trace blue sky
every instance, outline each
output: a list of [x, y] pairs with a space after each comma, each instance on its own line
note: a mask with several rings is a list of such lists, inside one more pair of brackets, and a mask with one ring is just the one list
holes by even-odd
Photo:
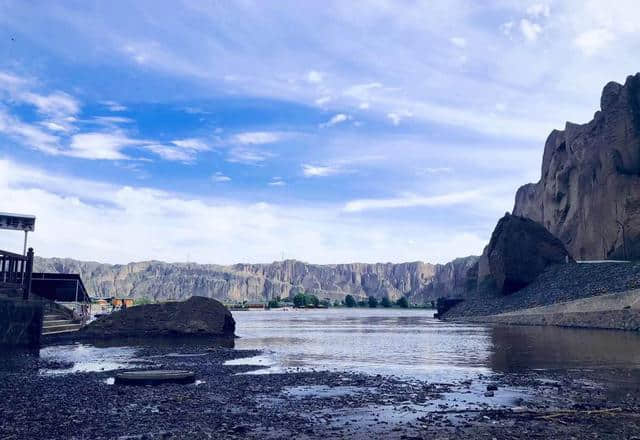
[[[500, 215], [511, 209], [517, 186], [538, 179], [545, 136], [568, 121], [587, 122], [598, 108], [601, 88], [611, 79], [620, 82], [638, 69], [640, 9], [634, 1], [469, 1], [267, 2], [246, 0], [233, 2], [90, 1], [66, 2], [0, 1], [0, 192], [3, 211], [33, 213], [39, 218], [31, 243], [39, 254], [119, 263], [150, 259], [211, 263], [268, 262], [290, 257], [316, 263], [410, 261], [446, 262], [454, 257], [480, 253]], [[21, 235], [7, 232], [0, 235], [0, 247], [20, 248]]]

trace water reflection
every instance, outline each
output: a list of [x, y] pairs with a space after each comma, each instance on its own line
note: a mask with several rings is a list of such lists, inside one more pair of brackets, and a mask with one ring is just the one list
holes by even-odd
[[[264, 349], [266, 353], [248, 362], [270, 367], [261, 373], [301, 369], [353, 370], [376, 374], [390, 374], [445, 381], [465, 378], [482, 372], [512, 372], [526, 369], [609, 368], [640, 369], [640, 335], [630, 332], [560, 328], [554, 327], [496, 327], [447, 323], [433, 319], [433, 312], [427, 310], [331, 309], [327, 310], [280, 312], [243, 312], [234, 314], [240, 339], [236, 342], [237, 348]], [[249, 361], [240, 359], [232, 362], [241, 365]], [[629, 381], [635, 380], [635, 375], [631, 373]]]
[[562, 328], [554, 327], [511, 326], [491, 328], [489, 333], [492, 346], [488, 360], [488, 365], [492, 370], [509, 372], [527, 369], [604, 368], [622, 368], [635, 369], [640, 367], [640, 335], [634, 332]]

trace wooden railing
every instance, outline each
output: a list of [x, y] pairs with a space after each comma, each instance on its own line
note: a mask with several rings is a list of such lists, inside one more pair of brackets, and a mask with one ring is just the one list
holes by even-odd
[[27, 255], [22, 255], [2, 250], [0, 250], [0, 288], [5, 289], [12, 289], [22, 291], [23, 299], [28, 300], [31, 290], [31, 282], [33, 267], [34, 250], [29, 248]]

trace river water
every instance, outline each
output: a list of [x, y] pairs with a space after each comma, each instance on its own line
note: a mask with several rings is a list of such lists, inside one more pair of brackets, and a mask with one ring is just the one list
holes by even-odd
[[[589, 369], [614, 368], [625, 370], [635, 383], [640, 383], [640, 334], [633, 332], [519, 326], [499, 327], [442, 322], [433, 318], [434, 311], [419, 309], [374, 309], [366, 308], [348, 309], [338, 309], [234, 312], [237, 338], [234, 345], [238, 349], [255, 349], [264, 352], [259, 357], [236, 359], [230, 363], [263, 366], [255, 374], [305, 370], [353, 371], [374, 374], [403, 376], [437, 382], [446, 382], [471, 378], [481, 374], [516, 372], [529, 369]], [[100, 371], [136, 367], [139, 342], [127, 340], [122, 343], [96, 346], [86, 343], [43, 347], [39, 356], [46, 361], [70, 363], [72, 367], [41, 370], [42, 374], [64, 374], [76, 371]], [[0, 368], [11, 368], [16, 358], [0, 356]], [[176, 344], [175, 340], [155, 341], [151, 343]]]
[[265, 373], [301, 369], [349, 370], [375, 374], [408, 376], [431, 380], [453, 380], [493, 372], [512, 372], [527, 369], [585, 369], [609, 368], [640, 369], [640, 335], [630, 332], [542, 327], [495, 327], [442, 322], [433, 318], [434, 311], [414, 309], [363, 309], [342, 309], [234, 312], [239, 337], [235, 348], [264, 350], [264, 354], [255, 358], [232, 361], [239, 364], [253, 363], [267, 367], [259, 372]]

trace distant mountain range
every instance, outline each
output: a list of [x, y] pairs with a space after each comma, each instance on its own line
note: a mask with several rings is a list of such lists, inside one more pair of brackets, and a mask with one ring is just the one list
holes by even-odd
[[444, 265], [419, 262], [394, 264], [390, 263], [364, 264], [360, 263], [327, 265], [310, 264], [294, 260], [289, 260], [267, 264], [238, 264], [229, 266], [188, 263], [167, 263], [156, 261], [138, 262], [121, 265], [115, 265], [56, 258], [36, 258], [34, 270], [40, 272], [69, 273], [79, 273], [92, 297], [118, 297], [146, 298], [155, 300], [184, 299], [194, 295], [210, 297], [227, 302], [263, 302], [279, 296], [283, 298], [290, 297], [302, 291], [314, 294], [321, 298], [343, 299], [348, 293], [359, 299], [371, 296], [378, 298], [386, 296], [393, 300], [406, 295], [412, 302], [421, 303], [441, 297], [461, 294], [464, 290], [467, 272], [476, 262], [479, 257], [471, 256], [457, 259]]

